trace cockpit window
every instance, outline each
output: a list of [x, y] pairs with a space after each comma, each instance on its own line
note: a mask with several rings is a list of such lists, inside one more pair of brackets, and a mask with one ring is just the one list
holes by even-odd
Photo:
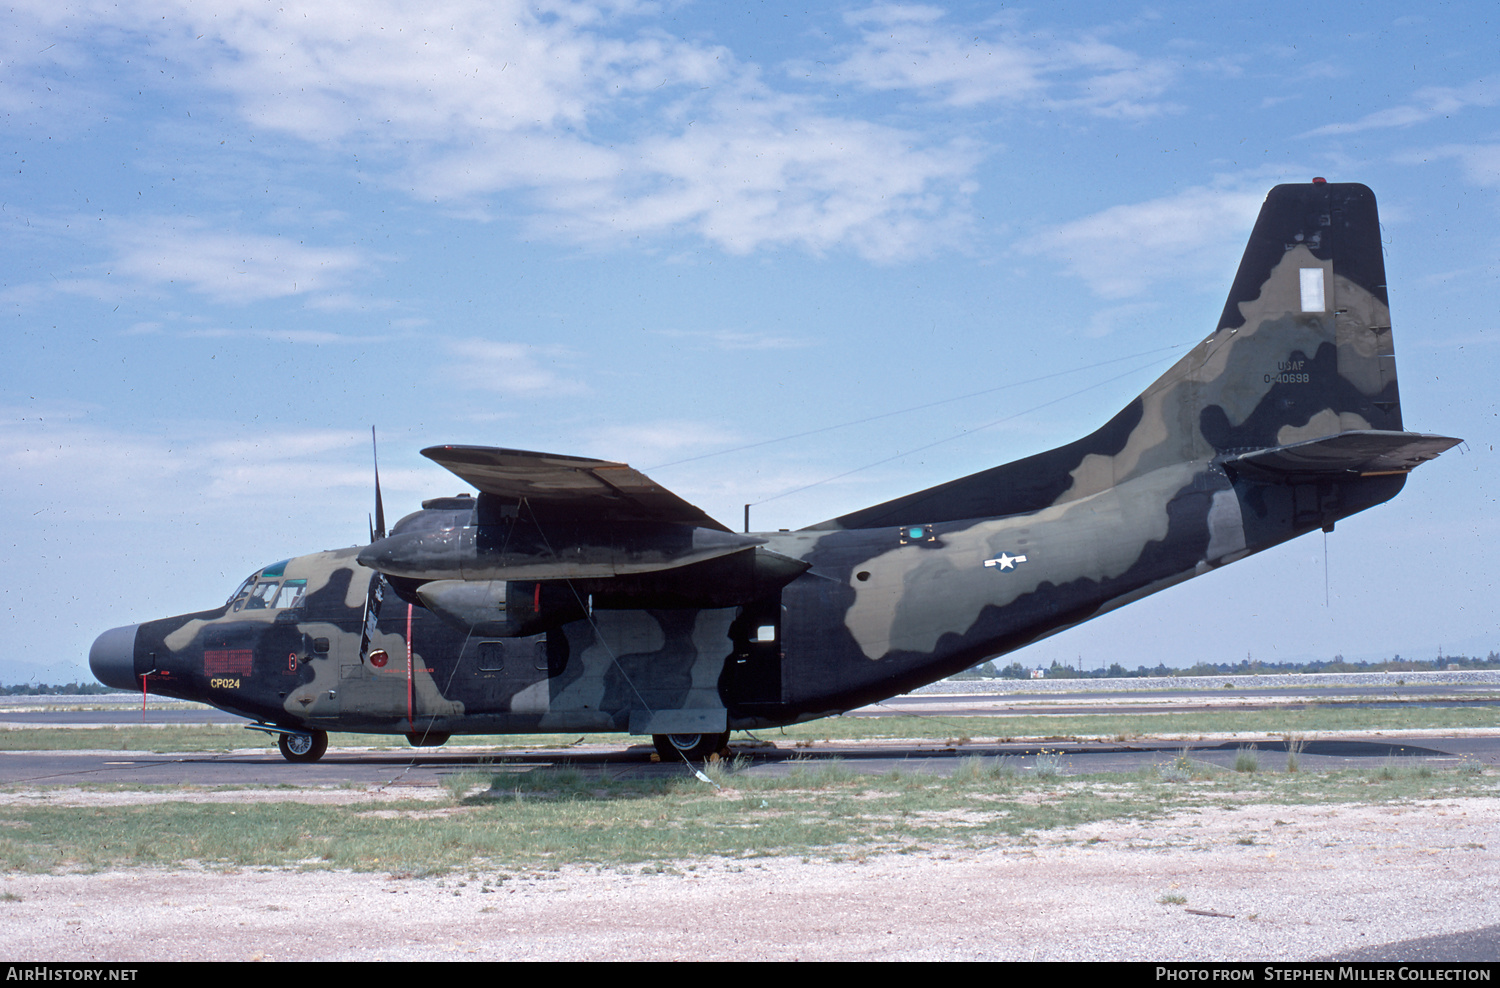
[[255, 580], [255, 576], [253, 575], [244, 580], [235, 592], [230, 597], [226, 603], [234, 605], [237, 611], [248, 593]]
[[242, 588], [233, 602], [235, 610], [245, 609], [249, 610], [273, 608], [278, 609], [294, 608], [300, 606], [306, 593], [306, 579], [294, 579], [283, 581], [264, 581], [257, 584], [248, 593]]
[[296, 607], [300, 605], [306, 590], [306, 579], [296, 579], [284, 581], [273, 606], [278, 609]]
[[300, 606], [306, 593], [306, 579], [282, 580], [289, 559], [269, 566], [246, 579], [228, 602], [234, 611], [245, 609], [286, 609]]

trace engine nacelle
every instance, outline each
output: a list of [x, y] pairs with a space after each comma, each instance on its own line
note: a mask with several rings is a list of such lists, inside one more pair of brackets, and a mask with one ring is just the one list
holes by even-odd
[[527, 580], [435, 580], [418, 585], [413, 592], [422, 605], [456, 628], [485, 637], [520, 637], [538, 634], [586, 617], [591, 609], [692, 608], [720, 608], [746, 605], [776, 591], [808, 569], [809, 564], [759, 547], [690, 565], [638, 574], [592, 579], [531, 581]]

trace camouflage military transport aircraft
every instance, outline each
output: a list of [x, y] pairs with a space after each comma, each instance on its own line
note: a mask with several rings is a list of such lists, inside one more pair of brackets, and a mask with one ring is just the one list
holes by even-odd
[[105, 631], [90, 649], [91, 668], [104, 684], [206, 702], [254, 721], [248, 727], [276, 734], [286, 759], [311, 762], [324, 754], [328, 730], [406, 735], [413, 745], [442, 744], [452, 733], [617, 732], [652, 736], [664, 758], [700, 758], [725, 746], [730, 730], [772, 727], [829, 716], [918, 687], [1284, 541], [1320, 529], [1396, 495], [1411, 469], [1460, 441], [1403, 431], [1375, 198], [1364, 185], [1317, 182], [1273, 188], [1262, 208], [1217, 329], [1097, 432], [1067, 445], [795, 531], [739, 535], [622, 463], [488, 447], [438, 446], [422, 452], [478, 489], [479, 494], [432, 499], [367, 545], [295, 557], [254, 572], [219, 608]]

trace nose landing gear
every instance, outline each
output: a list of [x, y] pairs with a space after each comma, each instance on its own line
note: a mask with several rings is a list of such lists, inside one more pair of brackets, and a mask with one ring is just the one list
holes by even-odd
[[318, 761], [327, 750], [328, 742], [327, 732], [319, 730], [309, 732], [284, 733], [278, 734], [278, 746], [284, 758], [291, 762], [309, 763]]

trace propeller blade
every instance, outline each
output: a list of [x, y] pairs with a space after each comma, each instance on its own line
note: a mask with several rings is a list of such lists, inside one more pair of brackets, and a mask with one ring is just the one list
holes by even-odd
[[378, 472], [378, 447], [376, 443], [375, 427], [372, 425], [372, 453], [374, 461], [375, 487], [375, 517], [371, 535], [371, 543], [386, 537], [386, 524]]
[[[372, 639], [378, 628], [379, 617], [388, 582], [382, 574], [375, 573], [369, 584], [361, 627], [360, 655], [362, 660], [368, 657]], [[375, 515], [370, 527], [371, 544], [387, 536], [386, 525], [378, 473], [378, 448], [375, 428], [372, 424], [372, 454], [375, 478]]]

